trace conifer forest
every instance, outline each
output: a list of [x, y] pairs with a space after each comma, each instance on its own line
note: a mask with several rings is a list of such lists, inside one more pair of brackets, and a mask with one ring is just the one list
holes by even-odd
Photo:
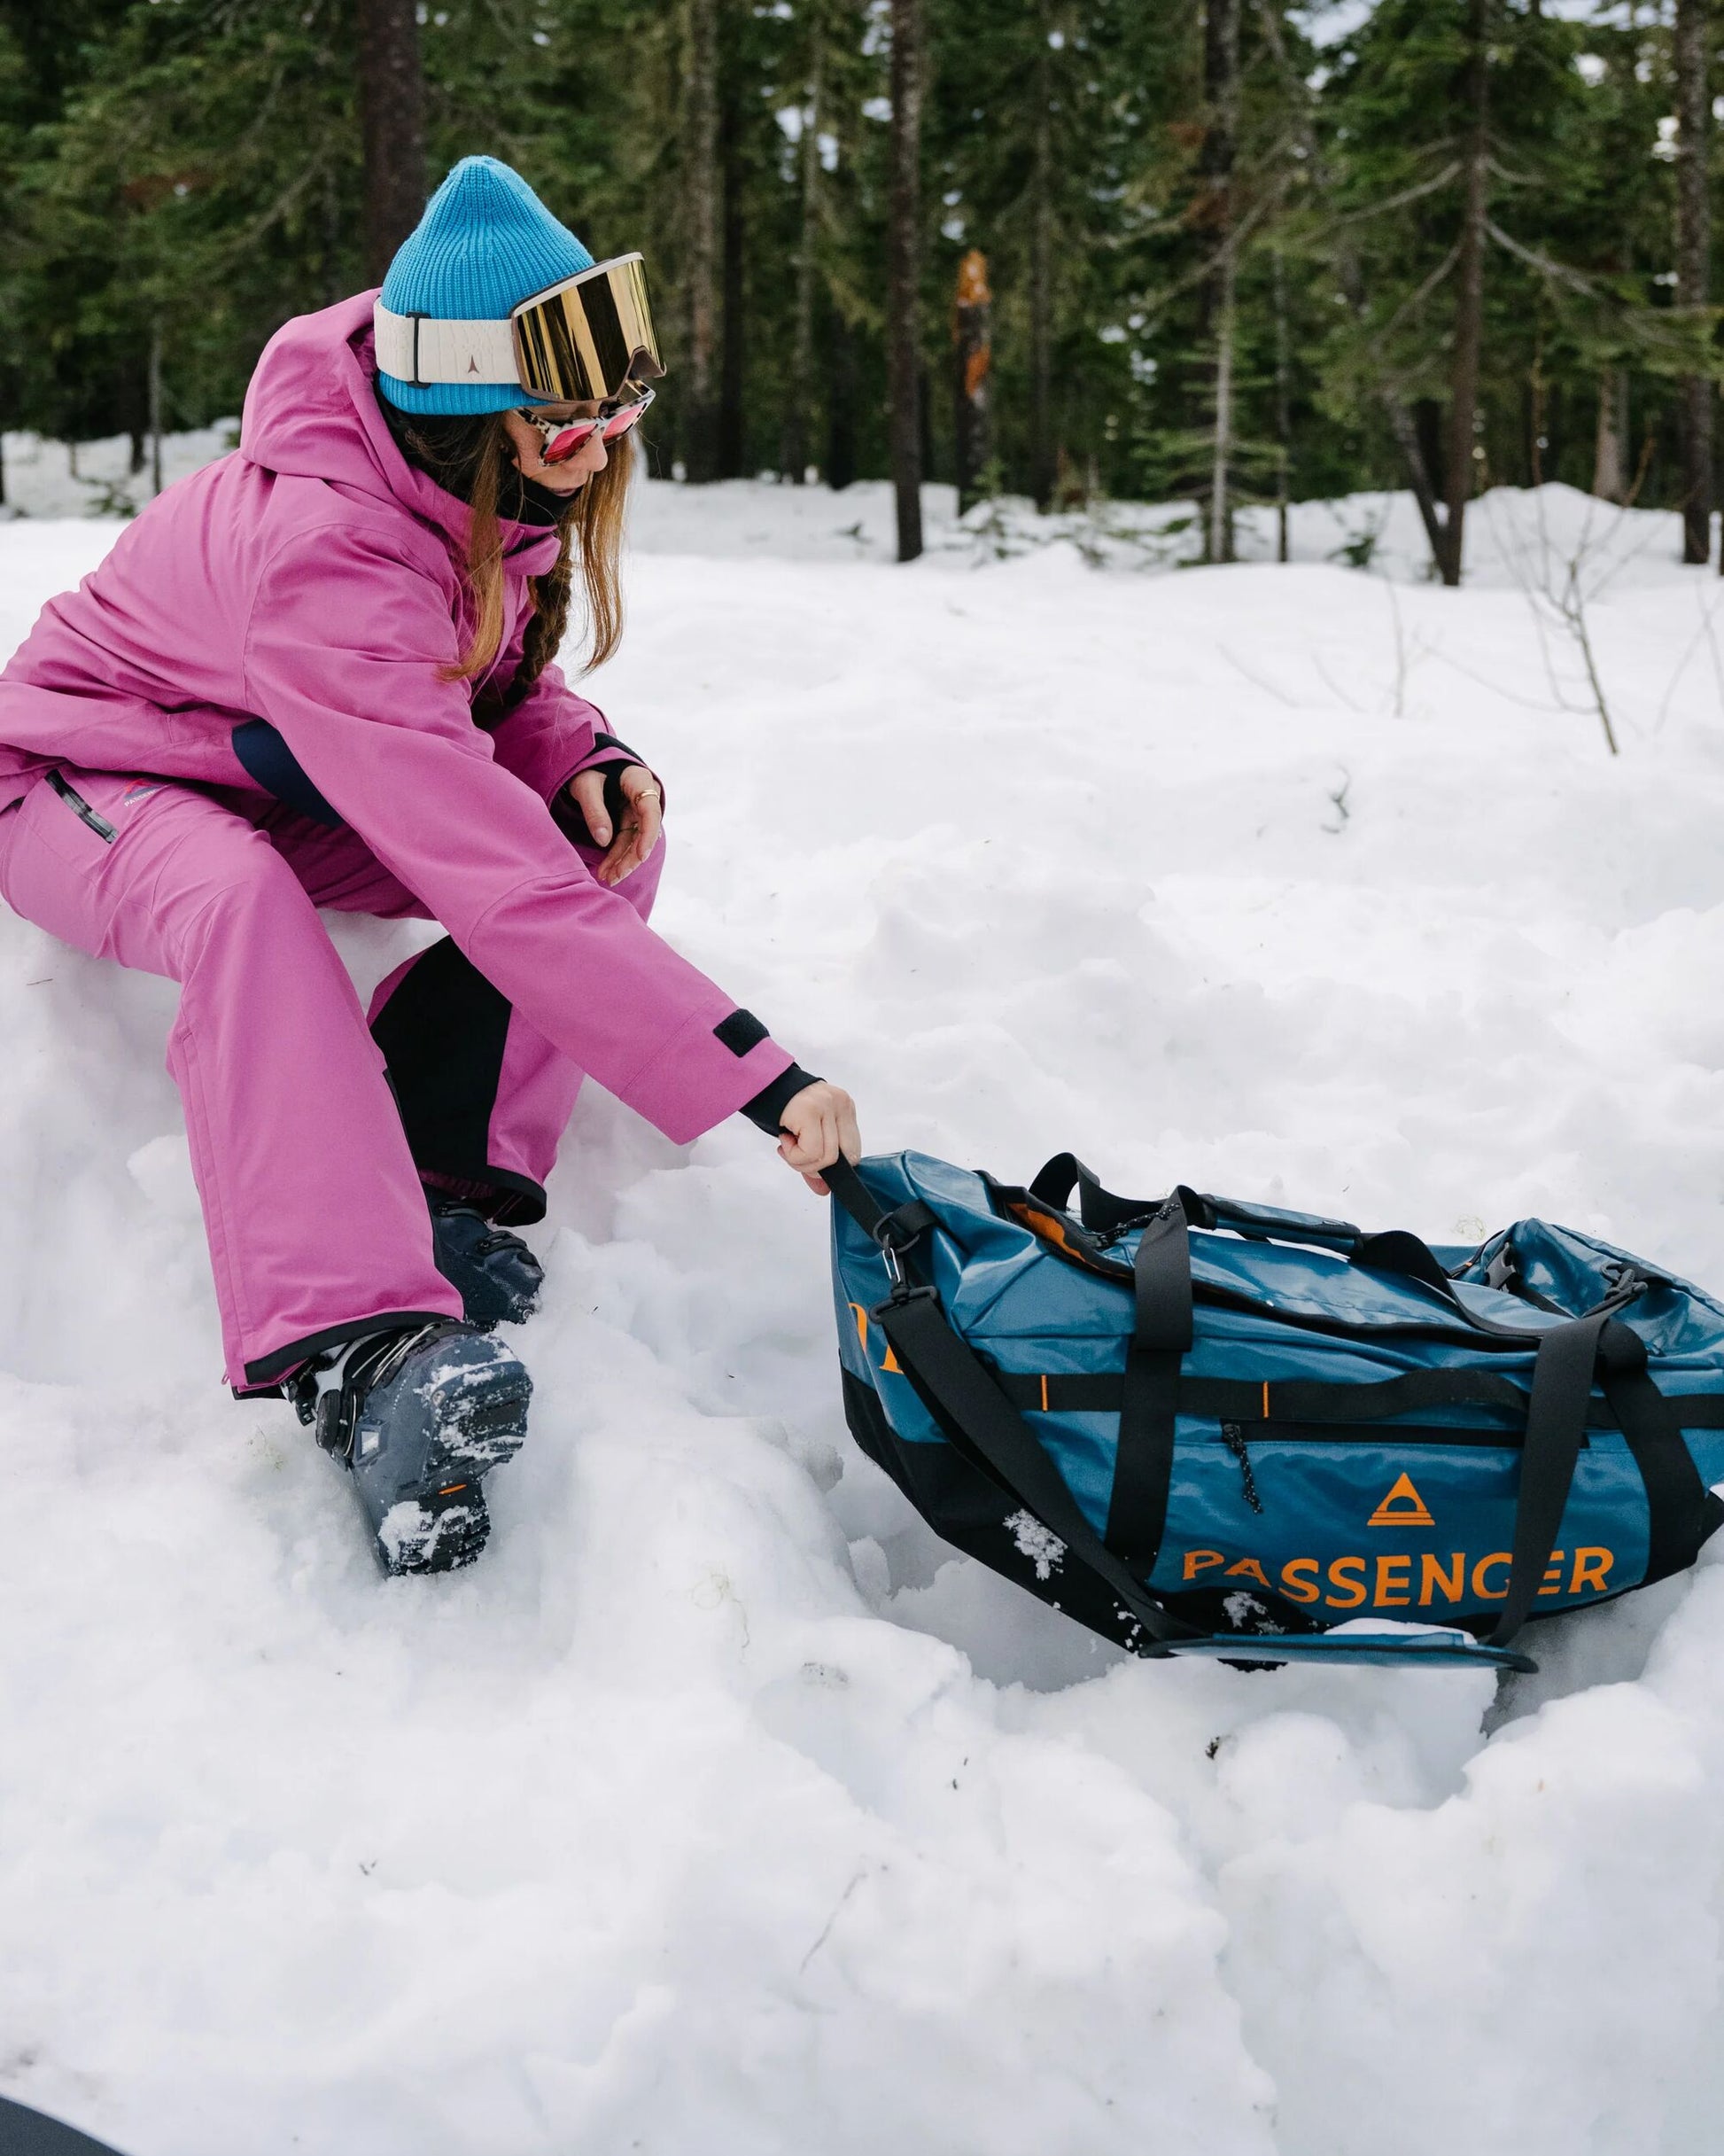
[[6, 0], [0, 7], [0, 424], [74, 441], [129, 433], [141, 466], [154, 436], [237, 413], [259, 348], [281, 321], [375, 283], [448, 164], [478, 151], [511, 161], [597, 255], [644, 250], [671, 370], [646, 448], [656, 469], [697, 481], [763, 473], [840, 488], [864, 476], [897, 481], [901, 556], [918, 550], [918, 479], [1061, 506], [1107, 496], [1192, 501], [1209, 559], [1230, 559], [1237, 510], [1378, 486], [1413, 490], [1438, 574], [1456, 581], [1466, 502], [1486, 486], [1561, 479], [1609, 499], [1683, 510], [1689, 560], [1709, 551], [1718, 375], [1710, 203], [1721, 12], [1706, 0]]

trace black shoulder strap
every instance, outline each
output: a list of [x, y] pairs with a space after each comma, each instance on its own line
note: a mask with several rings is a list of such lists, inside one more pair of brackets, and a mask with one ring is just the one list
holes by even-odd
[[948, 1321], [933, 1287], [909, 1280], [915, 1269], [906, 1251], [889, 1241], [894, 1214], [883, 1213], [848, 1162], [822, 1171], [835, 1201], [885, 1249], [903, 1279], [891, 1296], [873, 1312], [903, 1371], [944, 1427], [954, 1434], [999, 1487], [1064, 1545], [1068, 1556], [1086, 1568], [1108, 1588], [1152, 1645], [1138, 1651], [1154, 1654], [1165, 1642], [1202, 1636], [1197, 1630], [1172, 1615], [1095, 1533], [1028, 1423], [1002, 1395], [987, 1368]]

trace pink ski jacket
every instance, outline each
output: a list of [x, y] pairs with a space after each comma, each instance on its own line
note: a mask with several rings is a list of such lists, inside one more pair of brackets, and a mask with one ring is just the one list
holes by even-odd
[[252, 717], [273, 723], [315, 786], [500, 991], [569, 1056], [674, 1140], [687, 1141], [734, 1111], [791, 1066], [788, 1053], [589, 873], [554, 821], [548, 806], [575, 772], [617, 757], [595, 740], [602, 719], [551, 666], [493, 732], [474, 722], [474, 702], [512, 680], [532, 607], [525, 580], [555, 562], [556, 533], [529, 525], [505, 525], [506, 639], [497, 663], [478, 683], [439, 680], [470, 626], [464, 581], [467, 507], [404, 462], [375, 402], [370, 292], [287, 323], [267, 346], [247, 393], [239, 449], [173, 486], [144, 510], [78, 589], [50, 601], [0, 677], [0, 811], [59, 764], [174, 778], [262, 795], [232, 747], [234, 728]]

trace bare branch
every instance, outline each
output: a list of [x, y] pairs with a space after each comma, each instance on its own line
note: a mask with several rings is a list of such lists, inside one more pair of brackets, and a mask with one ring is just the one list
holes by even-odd
[[1463, 166], [1458, 160], [1447, 165], [1433, 178], [1408, 188], [1367, 208], [1336, 215], [1316, 236], [1320, 238], [1329, 230], [1357, 225], [1437, 191], [1448, 185], [1462, 173]]
[[1510, 254], [1534, 269], [1551, 281], [1565, 284], [1586, 298], [1602, 297], [1599, 286], [1590, 278], [1513, 238], [1494, 222], [1487, 220], [1486, 229], [1488, 236]]

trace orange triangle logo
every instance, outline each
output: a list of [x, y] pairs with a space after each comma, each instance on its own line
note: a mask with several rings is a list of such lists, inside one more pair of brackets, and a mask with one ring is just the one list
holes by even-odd
[[1434, 1524], [1433, 1516], [1407, 1474], [1403, 1472], [1371, 1515], [1369, 1523], [1373, 1529], [1400, 1526], [1431, 1527]]

